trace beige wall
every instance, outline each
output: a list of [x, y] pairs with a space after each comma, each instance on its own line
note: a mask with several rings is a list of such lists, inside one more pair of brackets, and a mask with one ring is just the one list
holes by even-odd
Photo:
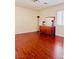
[[[40, 15], [41, 18], [39, 19], [42, 20], [46, 17], [49, 16], [56, 16], [57, 11], [65, 10], [64, 9], [64, 4], [63, 3], [55, 6], [53, 6], [45, 9], [39, 10], [39, 11], [26, 8], [18, 7], [15, 8], [15, 15], [16, 13], [15, 20], [15, 24], [16, 30], [15, 28], [16, 33], [15, 31], [16, 34], [22, 33], [33, 32], [38, 30], [38, 27], [37, 22], [38, 24], [36, 17], [36, 16]], [[60, 26], [56, 25], [56, 35], [60, 36], [64, 36], [64, 26]]]
[[[57, 12], [63, 10], [64, 10], [64, 3], [54, 6], [44, 9], [40, 10], [41, 21], [42, 20], [46, 18], [44, 17], [51, 16], [56, 16]], [[64, 26], [60, 26], [56, 25], [56, 35], [60, 36], [64, 36]]]
[[15, 10], [15, 32], [16, 34], [23, 33], [24, 33], [36, 31], [38, 30], [37, 26], [38, 28], [37, 23], [37, 19], [36, 18], [38, 14], [38, 11], [26, 8], [18, 7], [16, 7]]

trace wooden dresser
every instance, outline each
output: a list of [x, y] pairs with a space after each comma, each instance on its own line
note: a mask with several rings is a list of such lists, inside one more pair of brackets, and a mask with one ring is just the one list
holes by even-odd
[[55, 36], [55, 26], [49, 27], [51, 26], [47, 26], [43, 25], [45, 26], [40, 26], [39, 29], [40, 29], [40, 33], [48, 34], [51, 35]]

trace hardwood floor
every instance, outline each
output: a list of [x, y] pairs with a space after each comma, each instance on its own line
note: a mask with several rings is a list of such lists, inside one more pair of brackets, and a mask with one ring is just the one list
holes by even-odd
[[64, 38], [62, 37], [57, 36], [54, 38], [51, 36], [43, 34], [35, 33], [29, 33], [25, 34], [20, 34], [16, 35], [16, 41], [15, 39], [16, 45], [16, 53], [15, 51], [16, 55], [16, 59], [63, 59], [64, 54], [63, 53], [64, 47], [63, 49]]

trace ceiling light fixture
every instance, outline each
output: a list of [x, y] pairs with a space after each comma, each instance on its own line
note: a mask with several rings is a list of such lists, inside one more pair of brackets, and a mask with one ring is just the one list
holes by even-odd
[[40, 1], [38, 0], [31, 0], [34, 2]]
[[32, 0], [34, 3], [38, 2], [44, 4], [49, 4], [47, 2], [38, 0]]
[[44, 2], [44, 4], [49, 4], [46, 2]]

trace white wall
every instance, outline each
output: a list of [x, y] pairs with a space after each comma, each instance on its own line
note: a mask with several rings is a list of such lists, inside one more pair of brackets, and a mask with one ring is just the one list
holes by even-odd
[[[45, 18], [46, 17], [51, 16], [55, 16], [56, 17], [57, 16], [57, 12], [63, 10], [64, 10], [64, 3], [54, 6], [44, 9], [40, 10], [40, 14], [41, 18], [40, 20], [44, 20]], [[56, 25], [56, 35], [60, 36], [64, 36], [64, 26], [60, 25], [62, 26]]]
[[36, 17], [38, 16], [38, 11], [26, 8], [18, 7], [16, 5], [15, 12], [15, 33], [17, 34], [22, 33], [33, 32], [38, 30], [37, 21]]

